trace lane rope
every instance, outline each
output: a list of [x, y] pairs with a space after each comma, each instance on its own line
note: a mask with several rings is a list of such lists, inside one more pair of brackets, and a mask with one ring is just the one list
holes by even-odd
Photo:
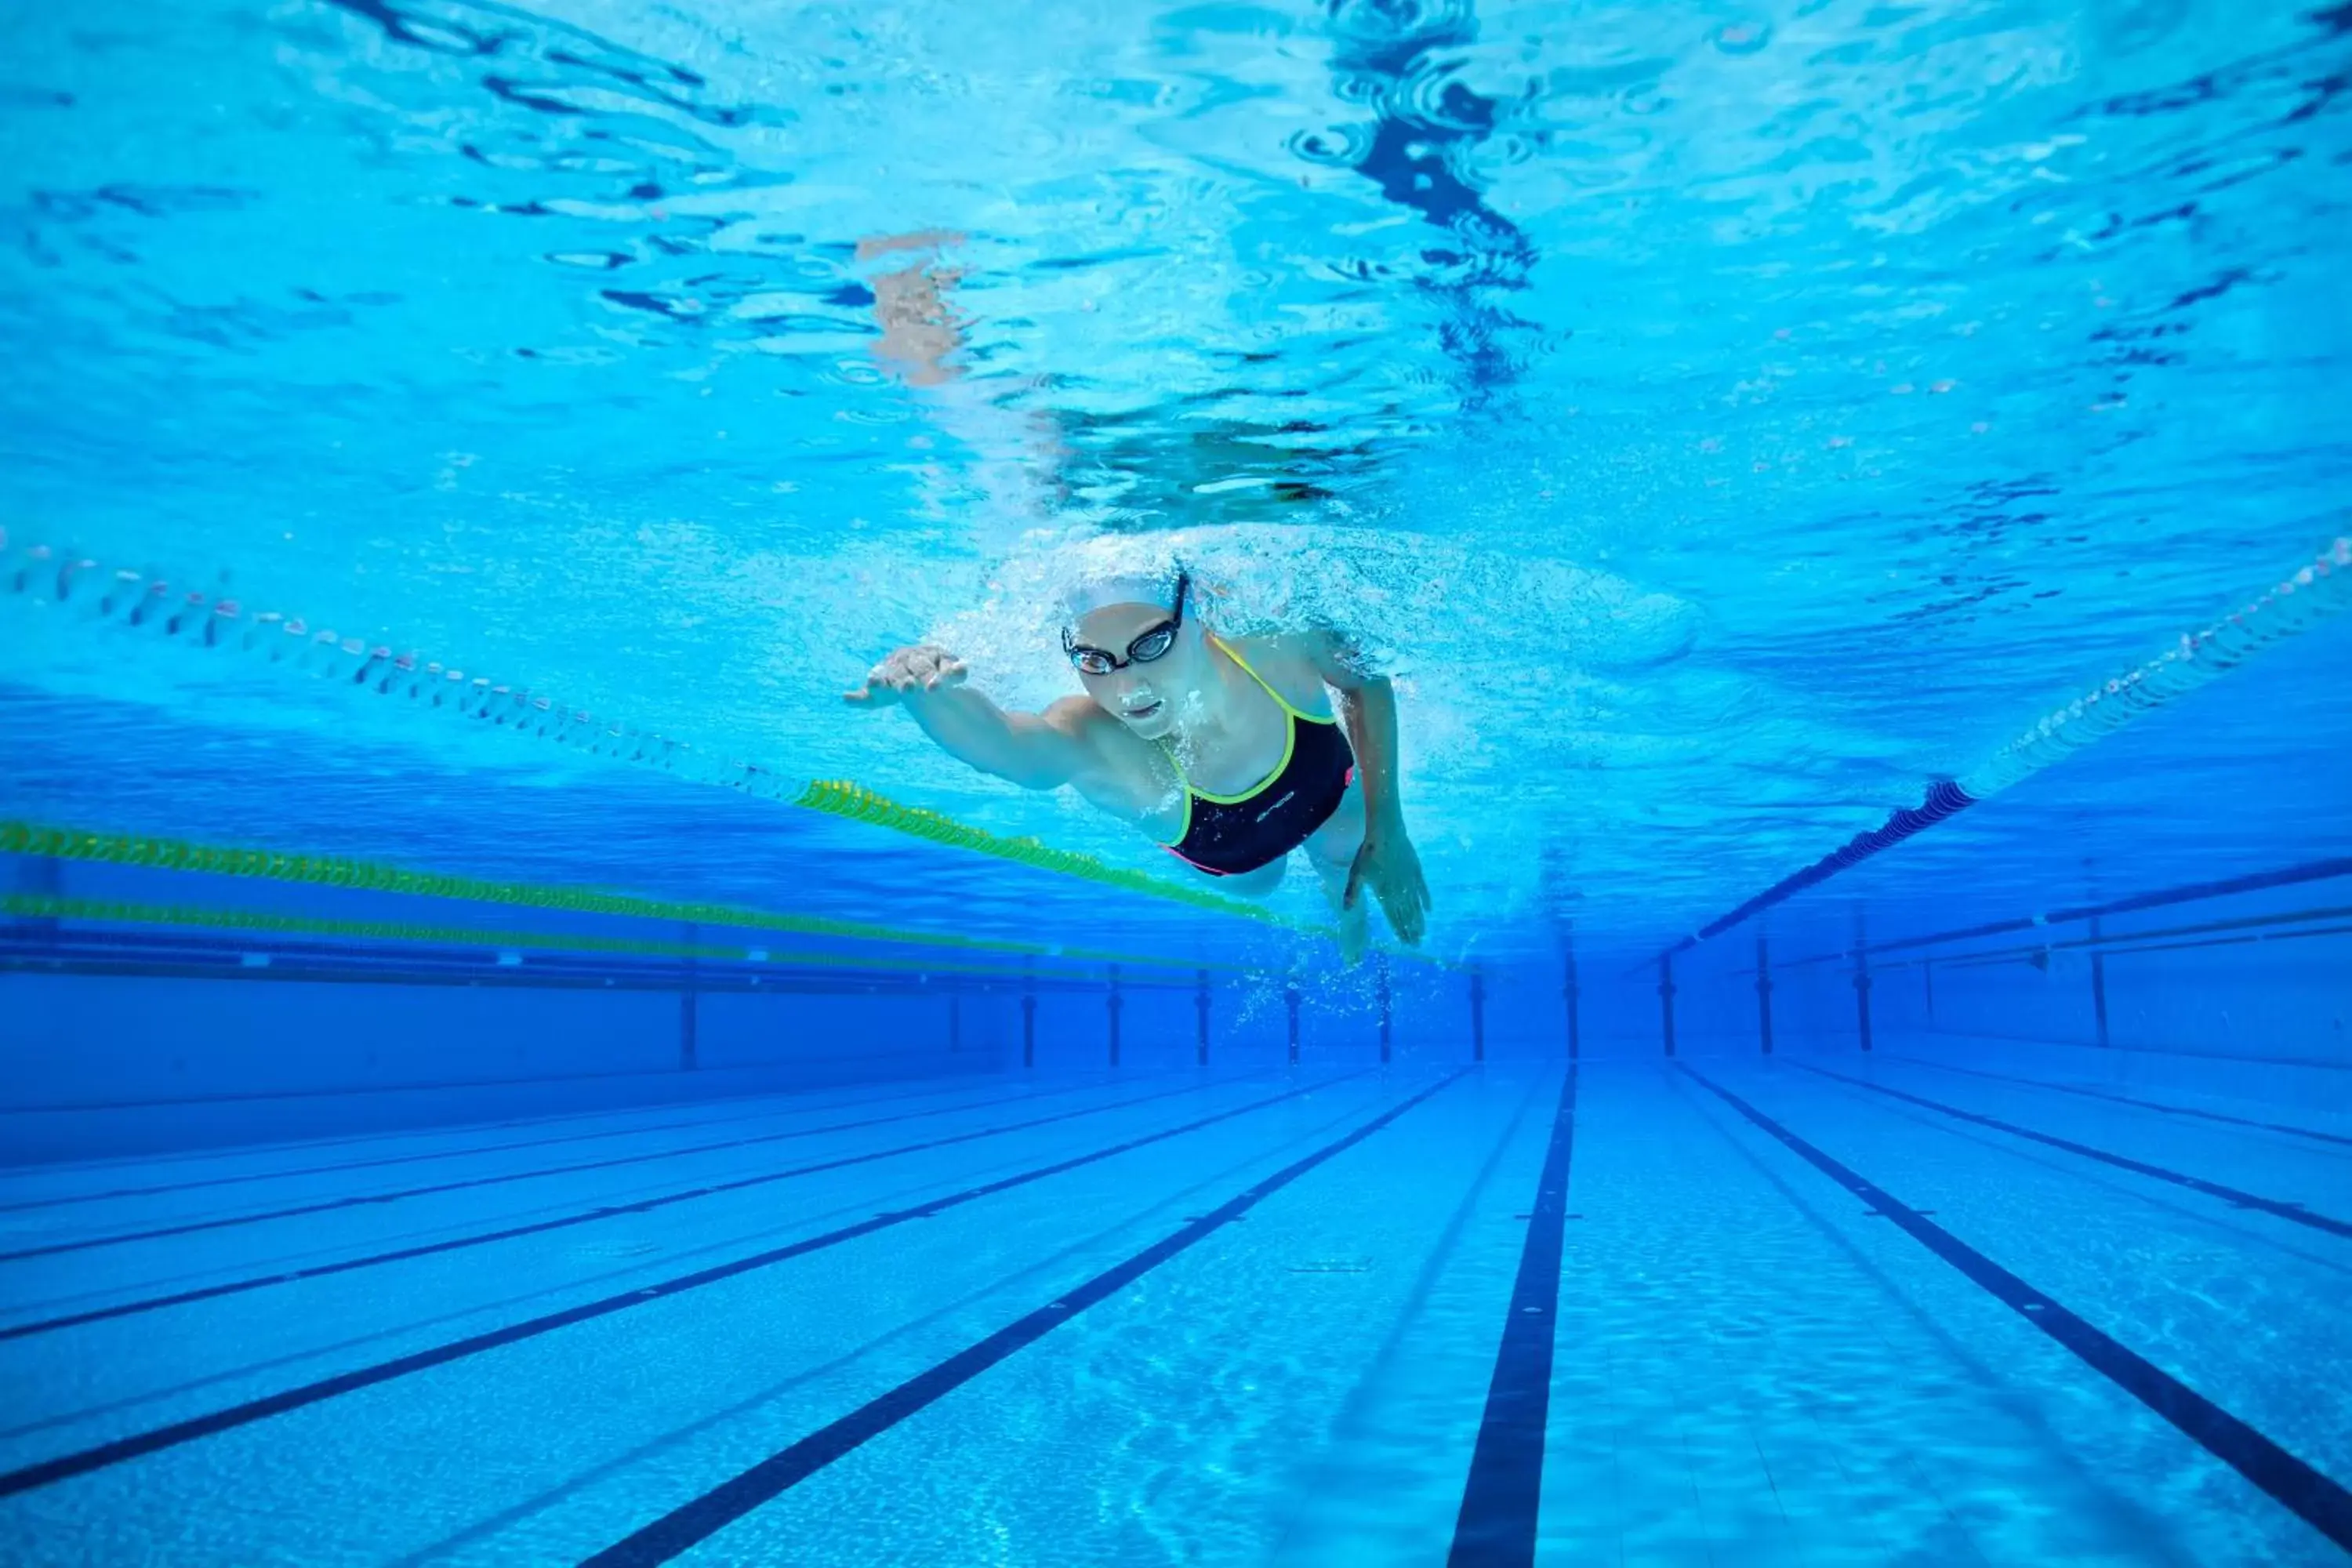
[[276, 611], [254, 611], [235, 597], [212, 595], [38, 542], [18, 540], [0, 526], [0, 587], [10, 597], [65, 612], [78, 621], [154, 636], [181, 645], [233, 651], [370, 692], [479, 721], [595, 756], [869, 825], [1047, 872], [1309, 935], [1328, 934], [1328, 926], [1292, 920], [1253, 902], [1111, 865], [1090, 855], [1050, 847], [1033, 837], [1006, 837], [922, 808], [909, 807], [846, 781], [797, 782], [780, 770], [699, 751], [688, 742], [578, 708], [551, 693], [492, 679]]
[[1201, 961], [992, 939], [711, 903], [670, 901], [624, 894], [415, 871], [380, 863], [337, 857], [294, 855], [254, 848], [212, 846], [146, 836], [106, 834], [6, 820], [0, 822], [0, 853], [215, 874], [281, 882], [730, 928], [784, 931], [804, 936], [1031, 955], [1088, 963], [1117, 963], [1198, 970]]
[[[1018, 980], [1033, 971], [999, 964], [656, 941], [583, 933], [572, 935], [288, 915], [267, 910], [177, 904], [163, 905], [33, 894], [0, 895], [0, 914], [17, 920], [61, 921], [106, 925], [148, 925], [380, 942], [415, 942], [507, 951], [537, 951], [877, 971], [970, 975]], [[1122, 965], [1199, 968], [1198, 964], [1119, 953], [1115, 960]], [[1062, 955], [1058, 961], [1080, 965], [1087, 960]], [[1068, 978], [1037, 970], [1040, 978]]]
[[2320, 624], [2352, 604], [2352, 539], [2338, 536], [2315, 558], [2213, 624], [2181, 636], [2164, 650], [2048, 712], [1972, 771], [1930, 784], [1920, 806], [1897, 809], [1880, 826], [1861, 834], [1668, 947], [1660, 958], [1670, 958], [2000, 792], [2244, 664], [2258, 653]]

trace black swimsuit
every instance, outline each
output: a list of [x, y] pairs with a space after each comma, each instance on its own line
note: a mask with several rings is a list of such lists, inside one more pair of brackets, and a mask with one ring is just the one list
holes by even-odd
[[1213, 645], [1268, 692], [1287, 716], [1288, 732], [1282, 759], [1265, 780], [1240, 795], [1218, 795], [1193, 787], [1177, 764], [1185, 793], [1186, 822], [1177, 840], [1164, 847], [1200, 870], [1220, 876], [1247, 873], [1280, 859], [1311, 836], [1336, 812], [1355, 776], [1354, 755], [1337, 720], [1309, 715], [1294, 707], [1224, 642]]

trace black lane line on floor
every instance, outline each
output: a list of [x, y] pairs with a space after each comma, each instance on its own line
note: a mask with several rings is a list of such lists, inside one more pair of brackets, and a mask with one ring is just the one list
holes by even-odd
[[801, 1129], [791, 1129], [683, 1147], [606, 1157], [603, 1159], [458, 1179], [392, 1191], [349, 1195], [278, 1208], [47, 1243], [0, 1252], [1, 1264], [356, 1208], [379, 1206], [415, 1198], [717, 1152], [994, 1107], [1043, 1097], [1049, 1091], [1035, 1091], [961, 1105], [909, 1111]]
[[607, 1205], [580, 1213], [327, 1263], [170, 1293], [0, 1328], [0, 1342], [260, 1289], [470, 1248], [592, 1223], [624, 1215], [641, 1215], [700, 1198], [1024, 1131], [1087, 1116], [1130, 1108], [1218, 1086], [1196, 1083], [1171, 1090], [905, 1145], [709, 1184], [633, 1203]]
[[2352, 1146], [2352, 1137], [2291, 1124], [2269, 1122], [2206, 1110], [2143, 1100], [2103, 1090], [1943, 1063], [1929, 1058], [1882, 1054], [1882, 1059], [1899, 1061], [1942, 1070], [2104, 1100], [2160, 1112], [2281, 1133], [2338, 1145]]
[[1534, 1563], [1564, 1240], [1565, 1207], [1573, 1152], [1579, 1068], [1568, 1068], [1539, 1179], [1449, 1556], [1449, 1568], [1515, 1568]]
[[2338, 1546], [2352, 1552], [2352, 1491], [2071, 1311], [2050, 1297], [1685, 1064], [1677, 1063], [1682, 1071], [1731, 1106], [1737, 1112], [1862, 1200], [2030, 1323], [2119, 1386]]
[[[767, 1094], [721, 1097], [686, 1103], [730, 1108], [729, 1113], [545, 1137], [312, 1165], [240, 1173], [135, 1187], [120, 1187], [0, 1203], [0, 1215], [116, 1199], [178, 1194], [209, 1188], [407, 1164], [700, 1127], [804, 1112], [836, 1111], [982, 1087], [978, 1079], [950, 1079], [950, 1087], [853, 1097], [845, 1100], [801, 1106], [770, 1103], [758, 1110], [734, 1109], [757, 1101], [789, 1100], [790, 1095]], [[493, 1122], [437, 1128], [421, 1127], [366, 1134], [363, 1142], [394, 1137], [424, 1138], [499, 1131], [523, 1122]], [[231, 1158], [268, 1152], [266, 1146], [241, 1149], [193, 1151], [156, 1155], [148, 1163]], [[551, 1120], [573, 1121], [594, 1117], [614, 1118], [671, 1106], [609, 1108]], [[43, 1173], [37, 1168], [20, 1167], [7, 1173], [16, 1177]]]
[[2352, 1224], [2310, 1210], [2297, 1203], [2273, 1199], [2119, 1154], [1864, 1079], [1792, 1061], [1800, 1069], [1954, 1118], [2062, 1150], [2118, 1168], [2221, 1199], [2241, 1208], [2255, 1210], [2336, 1236], [2352, 1238]]
[[355, 1391], [714, 1284], [854, 1240], [1217, 1124], [1367, 1075], [1368, 1069], [1291, 1089], [1250, 1103], [895, 1211], [784, 1246], [336, 1375], [267, 1396], [0, 1474], [0, 1498], [12, 1496], [236, 1428]]
[[1245, 1215], [1257, 1204], [1379, 1131], [1469, 1073], [1467, 1068], [1455, 1071], [1077, 1287], [642, 1528], [583, 1561], [583, 1568], [637, 1568], [668, 1562], [812, 1475], [912, 1416], [1086, 1310]]

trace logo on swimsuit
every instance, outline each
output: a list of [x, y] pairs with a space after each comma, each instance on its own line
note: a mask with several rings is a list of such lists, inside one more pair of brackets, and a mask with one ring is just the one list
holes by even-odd
[[1261, 824], [1271, 815], [1296, 797], [1297, 791], [1295, 789], [1286, 792], [1269, 805], [1256, 815], [1254, 820]]

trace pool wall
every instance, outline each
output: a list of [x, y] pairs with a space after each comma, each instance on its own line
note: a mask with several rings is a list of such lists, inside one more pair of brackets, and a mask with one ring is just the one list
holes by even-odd
[[[129, 931], [136, 941], [228, 942], [203, 975], [136, 957], [72, 958], [62, 972], [37, 972], [58, 921], [8, 921], [11, 963], [0, 974], [0, 1143], [10, 1164], [520, 1118], [851, 1083], [998, 1074], [1198, 1071], [1202, 994], [1192, 973], [1169, 969], [1119, 978], [1077, 969], [1035, 987], [1028, 1018], [1021, 983], [911, 966], [859, 977], [781, 975], [751, 991], [722, 966], [707, 974], [584, 960], [546, 973], [541, 954], [473, 953], [479, 975], [375, 971], [361, 982], [291, 978], [321, 945], [241, 932], [193, 939]], [[2352, 1114], [2352, 931], [2330, 913], [2345, 882], [2334, 879], [2205, 898], [2121, 917], [1868, 952], [1858, 967], [1850, 942], [1767, 939], [1771, 1050], [1783, 1056], [1857, 1057], [1869, 1050], [2039, 1078]], [[1574, 1050], [1591, 1061], [1664, 1054], [1670, 979], [1673, 1049], [1688, 1058], [1764, 1052], [1756, 933], [1745, 930], [1677, 954], [1670, 967], [1625, 952], [1588, 952], [1574, 966]], [[1566, 959], [1446, 965], [1392, 960], [1388, 1051], [1397, 1062], [1562, 1058], [1571, 1047]], [[1276, 1071], [1300, 1065], [1380, 1066], [1382, 1024], [1373, 987], [1310, 972], [1292, 985], [1224, 972], [1207, 987], [1207, 1063], [1217, 1071]], [[14, 858], [9, 885], [56, 895], [218, 901], [223, 879]], [[244, 887], [238, 896], [268, 908], [319, 907], [315, 893]], [[406, 914], [375, 894], [336, 899], [337, 916]], [[456, 929], [517, 916], [463, 904], [436, 916]], [[348, 950], [405, 963], [402, 944], [355, 942]]]

